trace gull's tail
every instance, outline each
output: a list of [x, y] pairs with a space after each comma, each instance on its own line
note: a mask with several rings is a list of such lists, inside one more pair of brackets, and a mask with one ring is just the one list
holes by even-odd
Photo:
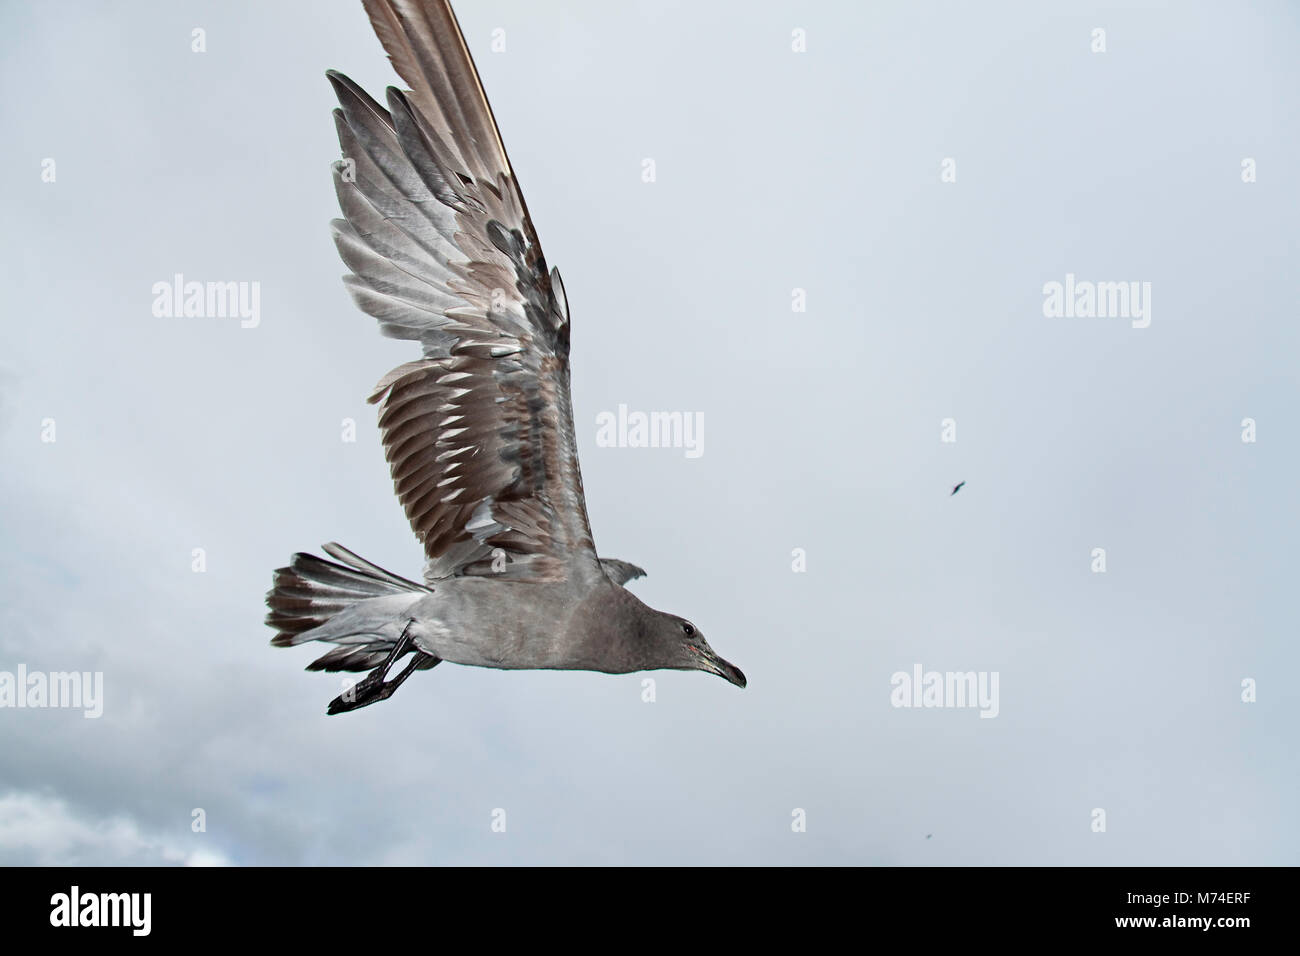
[[[289, 566], [274, 571], [273, 589], [266, 596], [270, 611], [265, 622], [278, 632], [271, 642], [274, 646], [291, 646], [315, 640], [340, 645], [308, 665], [309, 670], [342, 671], [368, 671], [383, 663], [397, 643], [406, 624], [406, 609], [432, 589], [384, 570], [333, 542], [322, 548], [342, 565], [305, 553], [294, 554]], [[438, 658], [430, 658], [426, 667], [433, 667]]]

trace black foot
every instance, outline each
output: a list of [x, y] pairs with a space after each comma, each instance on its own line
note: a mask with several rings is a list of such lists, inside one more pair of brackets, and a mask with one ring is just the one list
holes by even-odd
[[416, 668], [426, 669], [435, 665], [440, 659], [417, 650], [399, 675], [390, 681], [384, 679], [396, 660], [413, 648], [409, 634], [409, 622], [401, 637], [383, 664], [373, 670], [367, 677], [335, 699], [328, 705], [327, 714], [333, 715], [354, 710], [391, 697]]

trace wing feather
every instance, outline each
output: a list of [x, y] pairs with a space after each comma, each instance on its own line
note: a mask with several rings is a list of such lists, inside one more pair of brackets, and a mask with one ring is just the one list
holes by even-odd
[[569, 386], [569, 310], [559, 272], [548, 268], [470, 55], [448, 3], [443, 0], [365, 0], [366, 11], [395, 68], [410, 90], [389, 89], [385, 108], [341, 73], [328, 74], [340, 104], [334, 114], [344, 161], [335, 167], [335, 184], [343, 217], [332, 224], [339, 255], [352, 273], [344, 281], [359, 307], [377, 319], [384, 335], [421, 342], [422, 358], [401, 365], [380, 380], [369, 400], [380, 405], [379, 423], [397, 494], [427, 556], [426, 579], [456, 574], [502, 574], [514, 578], [555, 580], [581, 569], [598, 570], [578, 469]]

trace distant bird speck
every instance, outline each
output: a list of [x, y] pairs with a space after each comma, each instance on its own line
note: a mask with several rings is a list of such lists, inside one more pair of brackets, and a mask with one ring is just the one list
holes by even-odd
[[958, 484], [951, 490], [950, 496], [954, 495], [964, 486], [966, 482], [964, 480]]

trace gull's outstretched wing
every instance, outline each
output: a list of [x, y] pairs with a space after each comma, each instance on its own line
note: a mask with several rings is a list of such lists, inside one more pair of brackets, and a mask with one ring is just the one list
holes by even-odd
[[377, 34], [408, 91], [388, 88], [386, 110], [342, 74], [328, 74], [342, 107], [334, 112], [344, 159], [334, 168], [337, 193], [345, 219], [334, 221], [336, 245], [353, 274], [344, 280], [359, 306], [378, 320], [384, 335], [421, 342], [423, 357], [390, 371], [369, 398], [381, 404], [380, 428], [398, 496], [427, 557], [425, 578], [494, 573], [513, 579], [558, 580], [581, 568], [598, 572], [578, 466], [569, 387], [569, 315], [559, 273], [548, 269], [469, 51], [448, 3], [438, 0], [363, 0]]

